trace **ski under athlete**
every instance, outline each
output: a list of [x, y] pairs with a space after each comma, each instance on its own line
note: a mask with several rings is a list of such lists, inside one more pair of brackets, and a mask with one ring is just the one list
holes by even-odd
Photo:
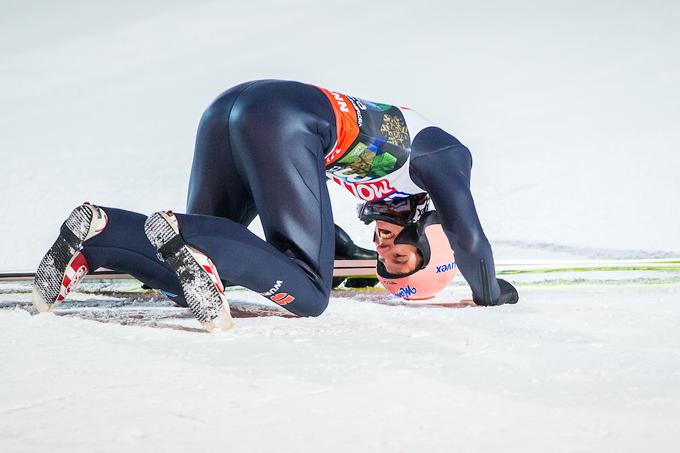
[[[379, 257], [377, 274], [391, 292], [406, 297], [428, 297], [448, 282], [456, 265], [471, 287], [474, 303], [487, 306], [518, 302], [518, 294], [512, 285], [495, 277], [493, 253], [478, 219], [470, 190], [471, 152], [454, 137], [410, 109], [365, 100], [299, 82], [262, 80], [237, 85], [220, 95], [203, 114], [198, 129], [188, 191], [187, 214], [159, 211], [148, 217], [138, 213], [86, 203], [76, 208], [62, 225], [59, 236], [39, 265], [34, 282], [33, 303], [42, 312], [58, 305], [88, 271], [102, 267], [129, 274], [189, 308], [206, 329], [228, 329], [233, 323], [223, 288], [223, 280], [254, 290], [298, 316], [318, 316], [326, 309], [331, 292], [336, 232], [326, 181], [328, 177], [365, 202], [359, 213], [364, 222], [376, 221], [375, 239]], [[246, 226], [259, 214], [266, 241], [249, 231]], [[424, 212], [428, 195], [437, 210]], [[353, 247], [351, 241], [344, 240], [344, 249]]]

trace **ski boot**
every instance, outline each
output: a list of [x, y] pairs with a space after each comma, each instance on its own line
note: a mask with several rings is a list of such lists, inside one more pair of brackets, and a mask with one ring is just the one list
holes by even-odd
[[34, 278], [32, 294], [32, 304], [40, 312], [50, 311], [65, 299], [70, 292], [89, 271], [89, 267], [85, 257], [81, 251], [84, 242], [103, 231], [108, 221], [106, 213], [100, 208], [87, 202], [73, 210], [61, 227], [59, 236], [40, 262]]
[[224, 293], [224, 288], [215, 266], [208, 256], [196, 249], [186, 244], [180, 233], [177, 219], [171, 211], [164, 212], [160, 211], [151, 215], [145, 222], [145, 233], [151, 243], [157, 250], [161, 259], [169, 264], [175, 272], [181, 285], [185, 299], [192, 313], [207, 331], [211, 331], [216, 328], [227, 330], [231, 328], [234, 323], [230, 313], [227, 299]]

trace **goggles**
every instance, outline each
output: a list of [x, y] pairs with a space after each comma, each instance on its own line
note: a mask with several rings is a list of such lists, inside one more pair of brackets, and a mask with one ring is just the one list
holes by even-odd
[[429, 205], [429, 197], [426, 193], [423, 193], [388, 201], [381, 201], [367, 202], [357, 207], [357, 213], [360, 220], [367, 224], [373, 221], [380, 220], [404, 226], [417, 222], [426, 211]]

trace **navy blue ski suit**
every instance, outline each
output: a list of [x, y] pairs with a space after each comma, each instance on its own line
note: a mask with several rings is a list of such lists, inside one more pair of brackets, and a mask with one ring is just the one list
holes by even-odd
[[[318, 316], [327, 306], [331, 289], [336, 233], [327, 185], [327, 157], [338, 141], [338, 125], [335, 111], [327, 96], [319, 88], [298, 82], [263, 80], [241, 84], [221, 94], [204, 112], [198, 128], [188, 193], [187, 214], [177, 214], [181, 233], [187, 243], [207, 254], [214, 262], [222, 279], [265, 295], [283, 291], [295, 298], [283, 307], [299, 316]], [[491, 247], [482, 230], [474, 205], [469, 186], [472, 162], [470, 152], [455, 137], [432, 125], [411, 136], [409, 176], [415, 184], [430, 194], [455, 253], [457, 264], [472, 289], [475, 300], [491, 304], [499, 298], [500, 290], [495, 277]], [[107, 229], [85, 243], [83, 252], [92, 270], [101, 267], [129, 273], [147, 285], [173, 295], [177, 303], [184, 304], [181, 287], [172, 269], [159, 259], [144, 233], [145, 215], [119, 209], [103, 207], [109, 218]], [[266, 239], [262, 240], [246, 228], [256, 215], [260, 216]]]

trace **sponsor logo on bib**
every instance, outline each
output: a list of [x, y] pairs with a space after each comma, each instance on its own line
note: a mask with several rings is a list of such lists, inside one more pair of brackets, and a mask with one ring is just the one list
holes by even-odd
[[385, 179], [374, 181], [370, 181], [370, 178], [365, 178], [366, 180], [361, 180], [357, 181], [353, 179], [353, 175], [336, 175], [331, 172], [331, 176], [332, 180], [347, 190], [353, 195], [365, 201], [371, 201], [380, 200], [393, 193], [397, 190], [390, 184], [389, 180]]

